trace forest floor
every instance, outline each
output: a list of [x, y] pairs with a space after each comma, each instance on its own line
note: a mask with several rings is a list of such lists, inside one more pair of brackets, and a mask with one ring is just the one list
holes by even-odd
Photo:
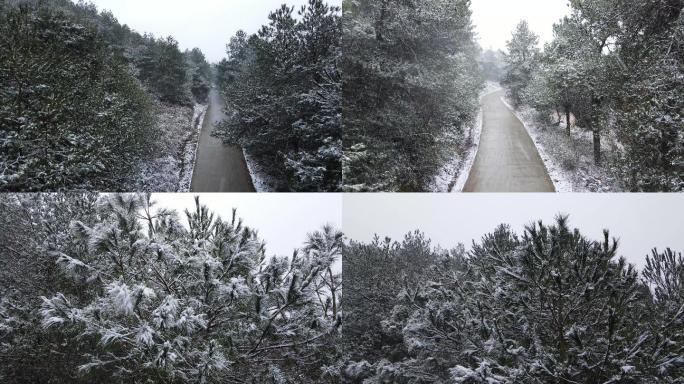
[[[523, 122], [538, 149], [555, 185], [558, 192], [620, 192], [624, 190], [619, 181], [613, 174], [609, 166], [598, 166], [594, 163], [593, 154], [593, 142], [592, 132], [571, 124], [571, 136], [567, 137], [564, 118], [560, 123], [544, 122], [537, 111], [524, 105], [515, 111], [516, 116]], [[618, 150], [616, 140], [605, 133], [601, 136], [603, 163], [612, 164], [614, 155]]]
[[223, 103], [221, 97], [217, 91], [212, 89], [209, 95], [209, 104], [207, 114], [202, 127], [195, 161], [194, 171], [192, 175], [191, 192], [255, 192], [255, 186], [252, 181], [252, 176], [241, 148], [236, 146], [225, 145], [221, 139], [211, 135], [215, 126], [226, 117], [223, 112]]
[[533, 141], [522, 122], [508, 108], [502, 98], [506, 91], [500, 90], [485, 96], [482, 101], [483, 109], [482, 116], [483, 124], [478, 151], [464, 187], [463, 192], [555, 192], [555, 187]]
[[199, 104], [192, 107], [156, 102], [155, 107], [156, 124], [160, 134], [157, 139], [158, 147], [154, 158], [140, 165], [135, 190], [150, 192], [180, 192], [189, 191], [189, 177], [192, 173], [193, 158], [197, 146], [198, 130], [198, 125], [201, 125], [207, 107]]

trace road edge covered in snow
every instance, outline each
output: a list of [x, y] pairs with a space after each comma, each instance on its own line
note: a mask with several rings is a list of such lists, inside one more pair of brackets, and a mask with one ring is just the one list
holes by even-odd
[[191, 190], [192, 179], [197, 158], [197, 154], [199, 146], [199, 139], [208, 108], [208, 104], [195, 104], [192, 122], [193, 125], [189, 136], [186, 140], [186, 144], [184, 148], [182, 159], [182, 166], [180, 170], [179, 183], [177, 192], [190, 192]]
[[256, 160], [243, 148], [242, 149], [243, 155], [256, 192], [276, 192], [275, 184], [276, 186], [276, 181], [271, 177], [261, 170], [261, 168]]
[[473, 144], [468, 151], [464, 161], [463, 168], [458, 174], [449, 192], [462, 192], [468, 179], [480, 146], [480, 142], [483, 125], [483, 118], [484, 120], [482, 101], [484, 97], [492, 93], [500, 91], [502, 88], [498, 83], [488, 82], [485, 89], [479, 98], [480, 104], [478, 119], [474, 128], [473, 138]]
[[477, 115], [470, 128], [470, 144], [463, 154], [453, 154], [441, 169], [435, 177], [429, 189], [430, 192], [447, 192], [452, 193], [461, 192], [466, 182], [478, 151], [483, 123], [483, 110], [481, 102], [484, 97], [490, 94], [501, 90], [501, 86], [497, 82], [487, 81], [479, 97], [479, 107]]

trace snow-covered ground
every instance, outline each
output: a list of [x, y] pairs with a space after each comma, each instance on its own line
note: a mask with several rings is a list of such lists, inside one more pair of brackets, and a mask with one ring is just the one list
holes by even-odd
[[[452, 155], [438, 173], [429, 189], [431, 192], [461, 192], [466, 182], [475, 158], [479, 144], [482, 127], [482, 109], [480, 108], [477, 117], [468, 131], [465, 139], [466, 145], [466, 150], [462, 153], [453, 150]], [[480, 94], [480, 101], [485, 95], [502, 89], [498, 83], [487, 81], [483, 90]]]
[[194, 107], [192, 122], [193, 128], [189, 133], [183, 149], [182, 160], [182, 166], [180, 176], [180, 180], [178, 188], [178, 192], [189, 192], [191, 189], [192, 179], [197, 157], [199, 138], [208, 107], [207, 105], [196, 104]]
[[[523, 106], [516, 110], [511, 105], [506, 99], [502, 97], [502, 100], [524, 125], [535, 144], [554, 184], [556, 192], [618, 192], [623, 191], [618, 180], [604, 167], [595, 166], [593, 158], [593, 152], [592, 133], [584, 129], [573, 126], [571, 128], [571, 138], [566, 135], [565, 124], [564, 120], [558, 125], [540, 122], [538, 112], [531, 107]], [[602, 155], [608, 164], [611, 152], [615, 150], [613, 142], [608, 135], [602, 135]]]
[[254, 187], [257, 192], [274, 192], [276, 189], [276, 180], [264, 172], [258, 164], [256, 160], [243, 149], [245, 159], [249, 172], [251, 176]]
[[149, 192], [189, 192], [200, 128], [206, 111], [206, 106], [197, 104], [194, 108], [157, 102], [155, 106], [156, 110], [155, 116], [159, 134], [157, 139], [159, 147], [157, 152], [152, 159], [140, 165], [137, 174], [137, 184], [135, 190]]

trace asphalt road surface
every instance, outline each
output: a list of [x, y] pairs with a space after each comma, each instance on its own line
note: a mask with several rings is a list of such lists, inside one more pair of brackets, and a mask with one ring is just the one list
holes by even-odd
[[465, 192], [555, 192], [554, 186], [543, 163], [534, 143], [521, 122], [507, 107], [501, 99], [504, 95], [504, 90], [487, 94], [482, 100], [483, 116], [483, 124], [479, 148], [473, 165], [463, 190]]
[[198, 152], [191, 185], [191, 192], [256, 192], [242, 152], [241, 147], [224, 145], [222, 140], [211, 136], [214, 126], [224, 119], [222, 98], [216, 90], [212, 89], [209, 96], [209, 105], [200, 135]]

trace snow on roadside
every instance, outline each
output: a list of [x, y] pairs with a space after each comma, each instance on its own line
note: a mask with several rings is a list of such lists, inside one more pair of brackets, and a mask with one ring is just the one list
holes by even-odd
[[[537, 111], [527, 105], [515, 110], [506, 99], [502, 98], [503, 102], [517, 117], [522, 122], [537, 148], [555, 187], [557, 192], [618, 192], [623, 191], [618, 182], [606, 168], [596, 166], [593, 161], [592, 134], [584, 129], [572, 126], [570, 139], [565, 133], [565, 126], [564, 122], [556, 126], [539, 122]], [[608, 138], [602, 138], [602, 150], [605, 157], [609, 157], [611, 149]]]
[[194, 107], [192, 120], [193, 128], [190, 132], [185, 145], [181, 159], [182, 159], [182, 167], [180, 171], [180, 180], [177, 192], [191, 192], [191, 187], [192, 179], [196, 162], [199, 142], [199, 139], [208, 107], [207, 105], [196, 104]]
[[256, 192], [275, 192], [276, 190], [277, 181], [263, 171], [256, 160], [243, 149], [244, 157], [255, 188]]
[[[453, 181], [454, 175], [458, 174], [462, 166], [464, 158], [457, 153], [459, 151], [453, 151], [452, 154], [447, 161], [442, 167], [434, 178], [431, 184], [427, 189], [431, 192], [448, 192]], [[446, 140], [452, 142], [457, 142], [456, 139], [449, 138]]]
[[[468, 131], [468, 135], [465, 140], [468, 144], [464, 153], [460, 154], [456, 151], [452, 152], [452, 156], [440, 170], [429, 189], [431, 192], [461, 192], [465, 184], [473, 164], [479, 144], [482, 127], [482, 121], [483, 117], [481, 105], [474, 123]], [[487, 81], [483, 90], [480, 92], [480, 102], [484, 96], [501, 89], [499, 84], [491, 81]]]
[[197, 105], [193, 108], [165, 103], [155, 102], [155, 115], [158, 136], [155, 151], [149, 158], [138, 166], [134, 190], [148, 192], [178, 192], [189, 191], [194, 163], [194, 158], [199, 136], [199, 131], [207, 106]]
[[483, 109], [480, 107], [477, 118], [472, 130], [471, 137], [471, 145], [464, 156], [460, 166], [453, 175], [457, 175], [453, 183], [448, 192], [462, 192], [472, 167], [479, 147], [480, 139], [483, 123]]

